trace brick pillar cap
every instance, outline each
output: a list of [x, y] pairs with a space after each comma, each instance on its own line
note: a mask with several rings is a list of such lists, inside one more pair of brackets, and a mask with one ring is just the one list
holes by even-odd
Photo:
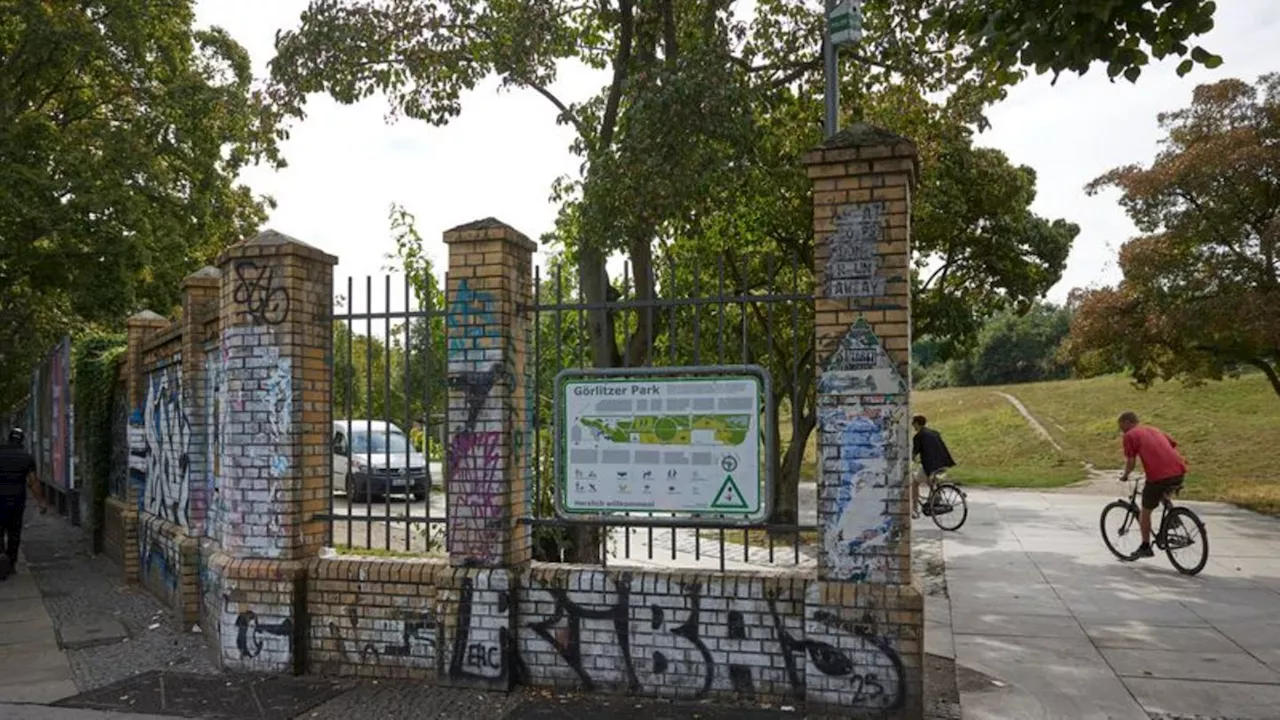
[[513, 243], [523, 249], [533, 252], [537, 250], [537, 243], [505, 223], [492, 217], [461, 224], [444, 232], [444, 243], [449, 244], [457, 242], [492, 240], [501, 240]]
[[130, 328], [139, 327], [158, 327], [167, 326], [170, 322], [165, 318], [150, 310], [143, 310], [129, 317], [126, 322], [126, 327]]
[[886, 129], [864, 123], [855, 123], [832, 136], [804, 155], [801, 163], [805, 165], [836, 164], [859, 160], [872, 160], [892, 158], [910, 159], [912, 166], [911, 179], [912, 185], [919, 176], [919, 158], [917, 146], [913, 141]]
[[274, 230], [267, 229], [257, 235], [230, 246], [218, 257], [217, 264], [223, 267], [233, 260], [245, 258], [294, 255], [333, 265], [338, 264], [338, 258], [322, 251], [297, 239]]
[[182, 283], [183, 290], [192, 287], [216, 287], [220, 284], [221, 276], [221, 272], [217, 267], [211, 266], [206, 266], [185, 277]]

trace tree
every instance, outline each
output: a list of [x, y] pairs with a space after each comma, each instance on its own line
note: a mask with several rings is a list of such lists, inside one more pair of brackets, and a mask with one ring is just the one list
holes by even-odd
[[245, 50], [220, 29], [196, 30], [191, 2], [141, 4], [127, 0], [9, 1], [0, 17], [0, 285], [6, 289], [0, 299], [0, 393], [9, 398], [21, 393], [29, 368], [57, 334], [94, 324], [118, 328], [124, 317], [143, 306], [166, 312], [179, 306], [182, 277], [210, 261], [229, 244], [251, 234], [264, 217], [263, 201], [235, 181], [241, 169], [260, 160], [279, 165], [275, 113], [262, 95], [253, 90], [250, 60]]
[[950, 384], [959, 386], [1012, 384], [1067, 378], [1070, 368], [1063, 362], [1059, 352], [1069, 330], [1071, 313], [1065, 308], [1046, 303], [1037, 303], [1027, 311], [1007, 310], [992, 317], [978, 334], [974, 348], [964, 356], [950, 363]]
[[[789, 257], [809, 234], [808, 185], [795, 159], [819, 140], [822, 2], [759, 1], [752, 19], [736, 17], [733, 3], [720, 0], [621, 0], [590, 4], [543, 0], [516, 3], [408, 2], [401, 0], [314, 0], [302, 18], [301, 29], [280, 34], [272, 66], [273, 94], [283, 111], [301, 118], [307, 95], [321, 92], [348, 104], [382, 92], [391, 101], [392, 114], [444, 125], [460, 111], [460, 94], [493, 73], [508, 87], [529, 89], [548, 99], [560, 121], [577, 131], [572, 150], [584, 159], [581, 176], [560, 181], [554, 190], [563, 210], [555, 235], [574, 263], [582, 299], [591, 306], [585, 322], [592, 363], [597, 366], [643, 366], [662, 339], [666, 318], [651, 305], [659, 290], [658, 250], [683, 242], [701, 242], [705, 228], [745, 205], [768, 222], [749, 247], [763, 248], [772, 242], [774, 256]], [[981, 125], [981, 110], [1022, 75], [1006, 46], [1049, 48], [1062, 39], [1056, 35], [1038, 35], [1021, 25], [1009, 25], [1010, 35], [981, 53], [972, 53], [973, 30], [939, 21], [956, 4], [945, 0], [873, 0], [865, 5], [867, 35], [857, 51], [844, 53], [845, 115], [858, 120], [876, 96], [886, 110], [932, 94], [946, 94], [947, 121]], [[569, 58], [609, 72], [609, 82], [597, 95], [574, 103], [550, 92], [559, 62]], [[1148, 32], [1125, 25], [1142, 12], [1112, 14], [1108, 34], [1128, 45], [1163, 41], [1177, 28]], [[608, 278], [606, 259], [617, 252], [627, 256], [632, 278], [626, 293]], [[613, 297], [633, 300], [639, 308], [624, 319], [603, 307]], [[1095, 57], [1128, 65], [1132, 59], [1104, 43], [1093, 47]], [[744, 190], [746, 178], [765, 178], [778, 197]], [[1050, 57], [1049, 66], [1068, 70], [1074, 55]], [[760, 287], [761, 277], [741, 278], [741, 285]], [[582, 549], [599, 546], [589, 540], [576, 543]], [[896, 130], [901, 118], [886, 112]], [[778, 504], [793, 513], [793, 501]], [[796, 432], [792, 444], [808, 438]]]
[[1264, 372], [1278, 396], [1280, 391], [1280, 253], [1280, 74], [1263, 75], [1255, 87], [1234, 78], [1197, 87], [1190, 107], [1158, 116], [1166, 136], [1151, 166], [1130, 165], [1111, 170], [1088, 185], [1090, 194], [1112, 186], [1121, 190], [1121, 204], [1142, 234], [1121, 248], [1119, 263], [1124, 277], [1118, 286], [1078, 292], [1068, 351], [1084, 372], [1099, 372], [1126, 365], [1141, 385], [1159, 379], [1218, 379], [1247, 365]]

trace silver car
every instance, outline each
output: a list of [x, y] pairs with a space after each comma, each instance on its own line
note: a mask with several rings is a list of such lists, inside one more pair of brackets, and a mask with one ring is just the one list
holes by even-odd
[[373, 497], [394, 494], [411, 494], [415, 500], [425, 497], [429, 488], [428, 465], [427, 458], [413, 448], [408, 436], [396, 425], [384, 421], [354, 420], [333, 422], [334, 490], [343, 489], [351, 502], [368, 501]]

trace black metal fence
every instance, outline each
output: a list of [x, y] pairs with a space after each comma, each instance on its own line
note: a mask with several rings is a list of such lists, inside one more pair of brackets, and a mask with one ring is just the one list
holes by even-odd
[[[577, 269], [562, 266], [557, 258], [535, 271], [533, 303], [523, 309], [533, 321], [530, 344], [531, 409], [520, 430], [531, 438], [530, 511], [523, 521], [532, 527], [535, 559], [626, 565], [670, 565], [714, 568], [811, 566], [816, 556], [816, 489], [813, 297], [810, 264], [797, 256], [727, 251], [702, 257], [666, 255], [659, 267], [642, 275], [653, 280], [638, 287], [628, 266], [612, 281], [605, 276], [606, 301], [587, 302], [577, 281]], [[620, 513], [603, 520], [566, 520], [555, 513], [554, 413], [555, 377], [563, 370], [595, 367], [604, 364], [620, 368], [758, 365], [770, 374], [778, 421], [776, 451], [767, 459], [776, 474], [771, 521], [745, 528], [724, 517], [681, 518], [657, 513]], [[363, 553], [444, 553], [447, 459], [444, 447], [447, 394], [447, 321], [451, 310], [442, 296], [426, 293], [422, 303], [406, 279], [383, 278], [383, 310], [372, 309], [373, 278], [364, 279], [365, 311], [357, 313], [348, 305], [335, 315], [334, 363], [335, 469], [330, 513], [332, 546]], [[592, 338], [589, 329], [594, 322], [606, 330]], [[348, 280], [346, 298], [357, 288]]]

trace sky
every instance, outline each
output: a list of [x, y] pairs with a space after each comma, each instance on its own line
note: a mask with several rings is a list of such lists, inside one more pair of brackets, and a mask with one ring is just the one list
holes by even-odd
[[[319, 95], [308, 101], [306, 120], [294, 124], [282, 150], [290, 166], [281, 171], [252, 167], [241, 176], [256, 192], [273, 196], [277, 204], [266, 225], [339, 257], [334, 280], [339, 295], [347, 295], [347, 277], [354, 277], [353, 306], [364, 311], [366, 276], [374, 276], [373, 308], [382, 309], [386, 255], [394, 250], [388, 209], [396, 202], [412, 212], [439, 270], [444, 270], [443, 231], [465, 222], [494, 216], [534, 239], [553, 228], [557, 207], [549, 201], [551, 183], [562, 174], [576, 174], [579, 162], [569, 151], [573, 132], [556, 124], [553, 106], [533, 91], [500, 91], [492, 78], [462, 98], [462, 113], [444, 128], [406, 119], [388, 125], [386, 101], [378, 96], [347, 107]], [[1038, 196], [1032, 209], [1043, 216], [1070, 220], [1081, 226], [1062, 279], [1049, 293], [1049, 299], [1061, 303], [1073, 288], [1115, 283], [1121, 277], [1115, 261], [1118, 247], [1137, 232], [1118, 204], [1115, 190], [1087, 197], [1083, 185], [1114, 166], [1150, 162], [1158, 148], [1157, 114], [1186, 106], [1196, 85], [1232, 76], [1252, 82], [1263, 73], [1280, 70], [1280, 3], [1273, 0], [1231, 0], [1219, 3], [1214, 31], [1196, 41], [1226, 60], [1215, 71], [1198, 68], [1185, 78], [1176, 77], [1176, 59], [1149, 66], [1136, 84], [1109, 81], [1100, 65], [1082, 77], [1064, 76], [1052, 87], [1048, 76], [1034, 76], [1011, 89], [1007, 99], [989, 110], [992, 128], [978, 136], [977, 144], [1003, 150], [1014, 163], [1031, 166], [1038, 174]], [[277, 30], [294, 28], [309, 0], [198, 0], [197, 24], [223, 26], [250, 52], [258, 75], [265, 77]], [[564, 66], [551, 90], [567, 102], [587, 98], [604, 85], [605, 77], [578, 66]], [[403, 307], [402, 285], [392, 290], [392, 309]]]

